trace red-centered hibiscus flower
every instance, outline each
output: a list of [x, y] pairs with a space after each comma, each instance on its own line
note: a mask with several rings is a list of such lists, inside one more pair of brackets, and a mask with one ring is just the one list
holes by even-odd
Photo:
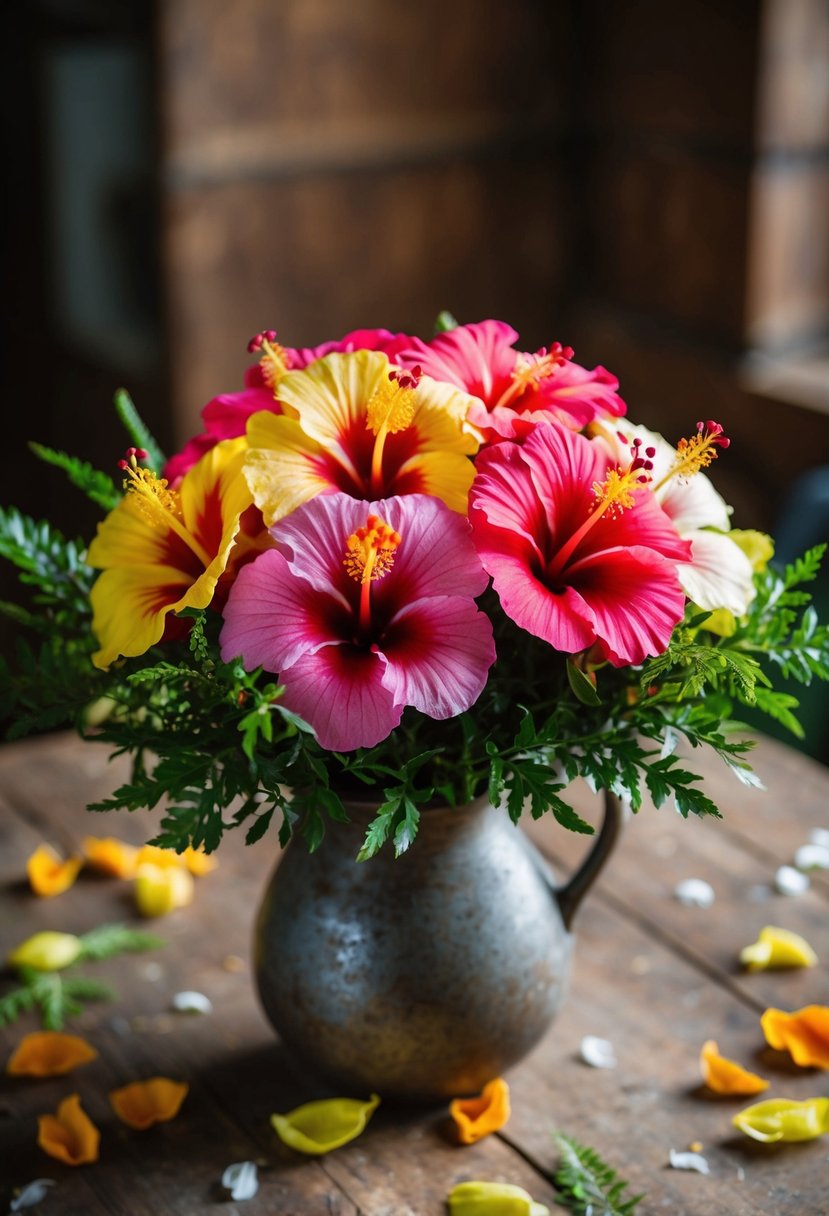
[[404, 368], [419, 364], [425, 374], [459, 386], [480, 400], [468, 412], [467, 420], [480, 431], [485, 442], [498, 442], [505, 438], [522, 439], [538, 422], [557, 421], [578, 431], [598, 417], [623, 415], [627, 407], [618, 394], [618, 380], [602, 367], [589, 370], [572, 361], [573, 350], [558, 343], [534, 353], [522, 353], [513, 348], [518, 335], [508, 324], [490, 319], [441, 333], [426, 344], [417, 338], [393, 357]]
[[347, 354], [331, 354], [298, 371], [287, 373], [278, 384], [284, 414], [257, 413], [248, 421], [246, 475], [254, 500], [270, 526], [316, 495], [341, 491], [359, 499], [377, 499], [415, 493], [437, 496], [454, 510], [465, 514], [474, 469], [469, 458], [478, 448], [478, 440], [464, 429], [464, 418], [473, 399], [450, 384], [435, 381], [413, 369], [409, 372], [392, 368], [383, 352], [362, 350]]
[[508, 616], [525, 630], [549, 642], [558, 652], [575, 653], [597, 643], [604, 656], [617, 666], [642, 662], [646, 656], [662, 653], [684, 611], [685, 603], [675, 564], [689, 560], [690, 544], [681, 538], [645, 483], [648, 476], [638, 455], [625, 470], [615, 467], [602, 447], [556, 423], [535, 428], [522, 445], [502, 443], [483, 451], [476, 460], [478, 471], [470, 493], [470, 518], [478, 551]]
[[406, 334], [395, 334], [383, 329], [360, 329], [348, 333], [341, 339], [327, 342], [313, 348], [289, 348], [280, 346], [276, 340], [276, 330], [266, 330], [254, 336], [247, 345], [250, 353], [260, 352], [260, 361], [246, 369], [244, 377], [245, 388], [241, 392], [221, 394], [213, 398], [201, 411], [205, 431], [190, 440], [181, 451], [169, 460], [162, 473], [172, 486], [209, 450], [219, 441], [244, 435], [248, 417], [259, 411], [282, 412], [277, 396], [279, 379], [289, 370], [301, 369], [327, 354], [334, 352], [344, 353], [362, 349], [384, 351], [392, 360], [398, 350], [411, 345], [412, 339]]
[[337, 493], [318, 497], [300, 507], [271, 530], [277, 545], [240, 571], [226, 605], [220, 643], [225, 661], [241, 656], [246, 667], [277, 672], [284, 687], [282, 703], [311, 724], [322, 747], [344, 751], [381, 742], [398, 723], [407, 704], [436, 719], [450, 718], [469, 708], [481, 693], [495, 655], [491, 624], [473, 601], [487, 584], [466, 520], [435, 498], [417, 494], [370, 503]]

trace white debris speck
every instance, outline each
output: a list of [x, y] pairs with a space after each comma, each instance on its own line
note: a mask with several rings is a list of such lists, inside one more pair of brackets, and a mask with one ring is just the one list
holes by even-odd
[[746, 1176], [745, 1169], [741, 1166], [737, 1166], [737, 1179], [739, 1182], [743, 1182]]
[[617, 1063], [613, 1046], [609, 1041], [595, 1036], [586, 1036], [581, 1040], [580, 1049], [580, 1055], [582, 1060], [591, 1067], [609, 1069], [615, 1068]]
[[810, 887], [810, 880], [808, 876], [791, 866], [780, 866], [775, 876], [775, 888], [781, 895], [794, 896], [804, 893]]
[[148, 962], [143, 968], [143, 975], [146, 980], [152, 982], [158, 982], [162, 977], [163, 973], [163, 969], [160, 963], [156, 962]]
[[829, 869], [829, 845], [810, 843], [800, 847], [796, 852], [794, 864], [798, 870], [822, 870]]
[[809, 834], [809, 842], [813, 844], [829, 848], [829, 829], [819, 828], [812, 828]]
[[706, 1175], [710, 1174], [710, 1168], [706, 1159], [701, 1154], [692, 1152], [680, 1152], [671, 1148], [669, 1155], [669, 1162], [671, 1167], [675, 1169], [695, 1171]]
[[703, 879], [691, 878], [681, 882], [675, 887], [674, 894], [676, 899], [686, 906], [692, 906], [704, 908], [710, 907], [715, 899], [715, 893], [711, 885]]
[[209, 998], [200, 992], [190, 991], [183, 991], [174, 995], [171, 1002], [172, 1008], [179, 1012], [202, 1014], [206, 1015], [213, 1012], [213, 1006]]
[[233, 1164], [227, 1167], [222, 1176], [222, 1186], [231, 1192], [231, 1198], [235, 1201], [247, 1200], [255, 1196], [259, 1187], [256, 1164], [250, 1160]]
[[34, 1206], [42, 1201], [47, 1194], [48, 1188], [56, 1186], [55, 1180], [46, 1178], [34, 1180], [21, 1188], [10, 1204], [10, 1212], [15, 1213], [25, 1208]]

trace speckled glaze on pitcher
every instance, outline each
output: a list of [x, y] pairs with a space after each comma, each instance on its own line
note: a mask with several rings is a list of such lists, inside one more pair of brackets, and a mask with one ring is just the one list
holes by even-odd
[[572, 916], [615, 843], [621, 818], [618, 800], [607, 794], [603, 826], [584, 864], [566, 885], [556, 888], [540, 855], [506, 815], [483, 799], [462, 808], [429, 809], [422, 814], [418, 837], [411, 849], [396, 860], [389, 848], [365, 863], [354, 862], [374, 808], [349, 804], [350, 824], [331, 827], [318, 851], [310, 855], [301, 840], [289, 845], [269, 882], [257, 922], [255, 942], [256, 976], [264, 1009], [287, 1048], [314, 1072], [344, 1089], [406, 1099], [440, 1099], [474, 1092], [523, 1057], [543, 1035], [564, 999], [569, 975]]

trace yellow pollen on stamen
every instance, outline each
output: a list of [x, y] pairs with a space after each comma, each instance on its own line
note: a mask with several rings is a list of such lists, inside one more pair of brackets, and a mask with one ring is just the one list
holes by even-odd
[[157, 529], [170, 528], [182, 540], [207, 568], [211, 561], [209, 554], [184, 525], [179, 494], [169, 488], [166, 479], [158, 477], [149, 469], [138, 466], [132, 461], [124, 467], [125, 479], [125, 488], [132, 502], [145, 522]]
[[368, 516], [366, 525], [356, 530], [346, 541], [346, 553], [343, 563], [349, 576], [363, 584], [381, 579], [393, 566], [396, 551], [401, 542], [401, 536], [379, 517], [373, 514]]
[[545, 347], [535, 353], [520, 353], [516, 360], [515, 366], [511, 374], [510, 383], [496, 403], [495, 408], [506, 406], [527, 389], [537, 389], [542, 382], [557, 371], [573, 354], [573, 349], [556, 343], [548, 351]]
[[676, 477], [688, 478], [711, 465], [718, 455], [717, 447], [725, 445], [718, 433], [698, 429], [698, 433], [688, 438], [681, 438], [677, 444], [674, 463], [669, 471], [653, 488], [658, 491], [669, 481]]
[[618, 468], [609, 470], [604, 483], [594, 482], [592, 489], [595, 496], [591, 516], [597, 511], [614, 519], [620, 517], [624, 511], [634, 506], [635, 500], [633, 492], [645, 479], [641, 469], [624, 471]]
[[415, 389], [408, 387], [402, 387], [394, 380], [385, 380], [369, 401], [366, 410], [366, 426], [379, 438], [381, 434], [396, 433], [407, 429], [412, 423], [417, 402]]
[[261, 348], [264, 353], [260, 361], [260, 366], [265, 384], [275, 392], [279, 381], [288, 370], [288, 361], [285, 349], [278, 343], [263, 338]]

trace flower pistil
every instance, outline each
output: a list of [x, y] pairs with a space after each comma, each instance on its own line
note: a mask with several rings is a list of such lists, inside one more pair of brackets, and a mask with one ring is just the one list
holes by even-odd
[[382, 472], [383, 452], [387, 435], [406, 430], [413, 422], [416, 406], [416, 390], [422, 374], [420, 367], [416, 366], [409, 371], [391, 370], [386, 381], [382, 383], [366, 406], [366, 427], [374, 433], [375, 439], [371, 465], [371, 481], [372, 493], [381, 493], [383, 484]]
[[124, 458], [117, 463], [125, 475], [124, 488], [131, 496], [145, 522], [158, 529], [170, 528], [207, 568], [212, 560], [204, 547], [184, 524], [179, 493], [170, 489], [166, 479], [157, 477], [153, 471], [140, 465], [139, 461], [148, 457], [144, 449], [128, 448]]
[[392, 567], [396, 551], [402, 540], [401, 536], [377, 515], [369, 514], [366, 523], [349, 536], [346, 542], [346, 554], [342, 562], [349, 576], [361, 584], [359, 619], [361, 631], [367, 631], [371, 622], [370, 599], [370, 582], [381, 579]]

